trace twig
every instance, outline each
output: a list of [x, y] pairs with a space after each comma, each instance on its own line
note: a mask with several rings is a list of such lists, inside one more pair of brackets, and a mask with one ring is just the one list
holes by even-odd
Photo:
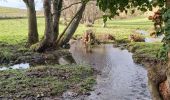
[[82, 3], [81, 1], [79, 2], [78, 2], [71, 4], [68, 6], [60, 10], [61, 11], [62, 11], [71, 7], [74, 5], [76, 5]]

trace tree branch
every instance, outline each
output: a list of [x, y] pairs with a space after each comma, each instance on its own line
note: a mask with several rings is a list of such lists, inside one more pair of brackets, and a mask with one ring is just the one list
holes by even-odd
[[[62, 11], [67, 9], [73, 6], [74, 5], [76, 5], [82, 3], [81, 1], [79, 2], [78, 2], [71, 4], [68, 6], [58, 11], [61, 12], [62, 12]], [[52, 13], [52, 15], [56, 14], [57, 13]]]
[[68, 6], [60, 10], [62, 11], [67, 9], [73, 6], [74, 5], [76, 5], [82, 3], [81, 1], [79, 2], [78, 2], [71, 4]]
[[[82, 1], [81, 1], [71, 4], [68, 6], [60, 10], [60, 12], [61, 12], [75, 5], [82, 3]], [[92, 1], [97, 1], [95, 0], [89, 0], [89, 2]], [[56, 13], [51, 14], [54, 15]]]

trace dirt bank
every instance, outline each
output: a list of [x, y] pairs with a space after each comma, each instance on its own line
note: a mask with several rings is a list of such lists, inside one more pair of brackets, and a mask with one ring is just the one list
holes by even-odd
[[75, 63], [74, 59], [71, 58], [71, 56], [70, 52], [66, 49], [62, 49], [58, 50], [50, 51], [43, 53], [39, 53], [31, 51], [30, 49], [25, 47], [25, 46], [21, 44], [15, 45], [10, 45], [6, 43], [0, 43], [0, 64], [3, 65], [12, 65], [22, 63], [29, 63], [31, 65], [41, 65], [48, 64], [46, 65], [51, 64], [57, 64], [61, 63], [59, 61], [60, 58], [64, 58], [67, 59], [67, 58], [71, 61], [68, 63], [72, 64], [70, 63]]

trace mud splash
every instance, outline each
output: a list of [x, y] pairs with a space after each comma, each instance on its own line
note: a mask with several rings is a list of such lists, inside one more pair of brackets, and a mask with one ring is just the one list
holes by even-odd
[[95, 69], [101, 72], [97, 77], [97, 84], [94, 88], [94, 91], [90, 93], [92, 94], [84, 99], [87, 100], [151, 100], [151, 98], [147, 85], [147, 71], [141, 66], [134, 63], [132, 58], [132, 54], [130, 53], [126, 50], [121, 50], [117, 48], [113, 48], [113, 46], [109, 44], [95, 47], [92, 49], [88, 48], [84, 49], [81, 42], [79, 41], [72, 45], [70, 50], [75, 60], [78, 64], [89, 65], [93, 66]]

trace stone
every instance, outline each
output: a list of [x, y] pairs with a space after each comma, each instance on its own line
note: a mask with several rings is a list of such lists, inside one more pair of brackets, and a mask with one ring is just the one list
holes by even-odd
[[72, 100], [78, 96], [78, 94], [74, 92], [70, 91], [66, 91], [68, 92], [64, 92], [62, 96], [64, 100]]
[[163, 82], [159, 85], [159, 87], [160, 93], [164, 100], [170, 100], [170, 88], [167, 80]]

